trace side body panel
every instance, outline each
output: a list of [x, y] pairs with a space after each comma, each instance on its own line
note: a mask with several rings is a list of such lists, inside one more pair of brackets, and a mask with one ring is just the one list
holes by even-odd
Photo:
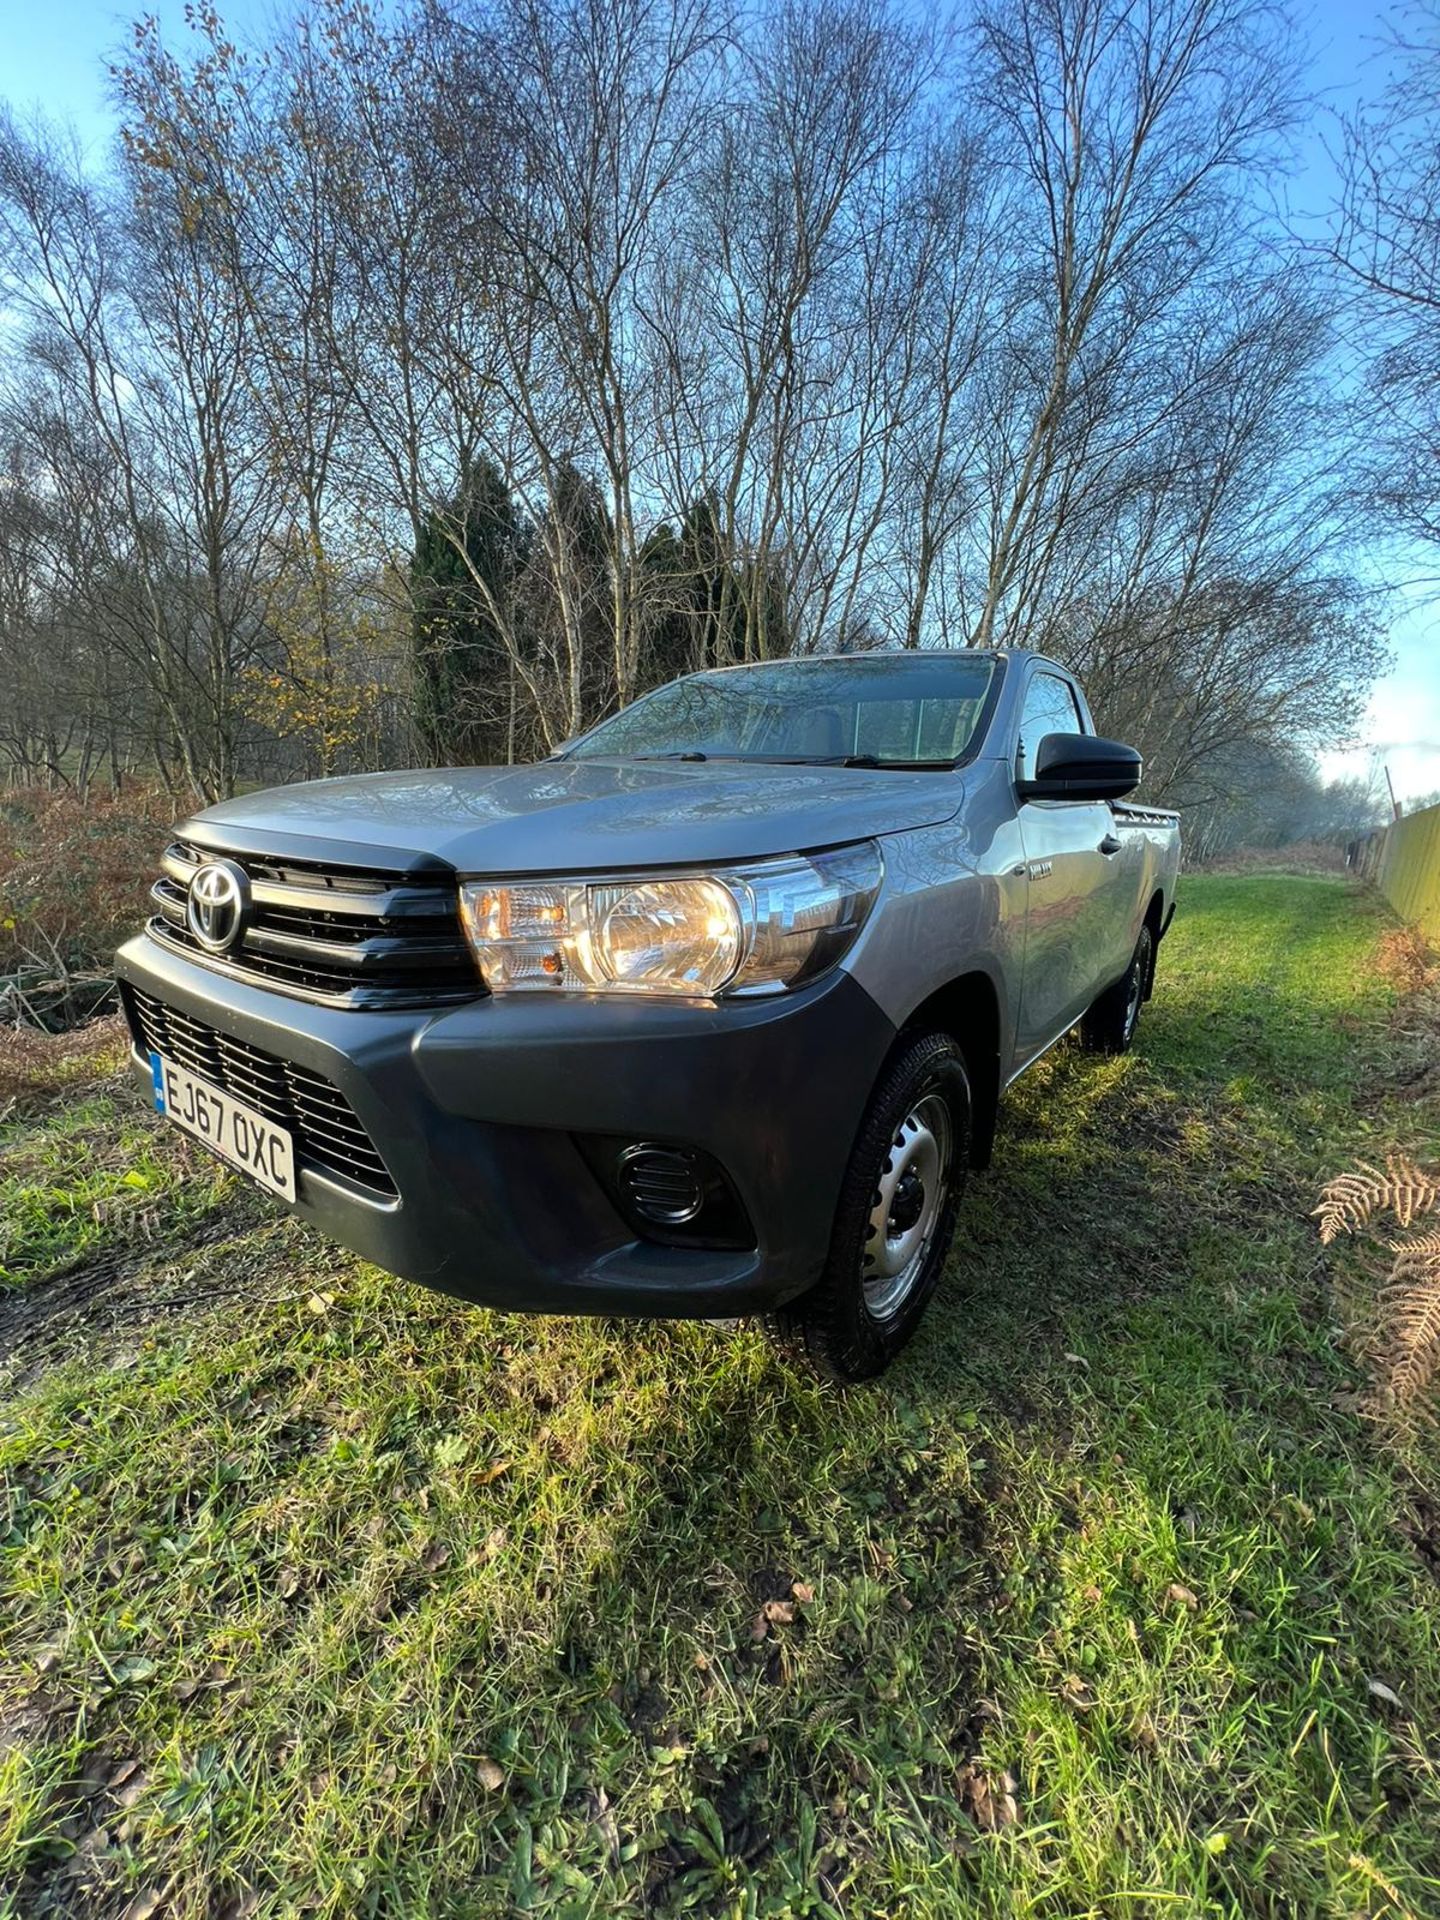
[[886, 872], [882, 898], [845, 965], [897, 1026], [903, 1026], [927, 999], [966, 974], [981, 974], [991, 983], [998, 1011], [1002, 1070], [1013, 1050], [1024, 966], [1027, 883], [1024, 852], [1008, 773], [1002, 763], [981, 758], [956, 777], [956, 814], [944, 823], [883, 839]]
[[1113, 807], [1116, 832], [1122, 841], [1126, 875], [1126, 897], [1128, 906], [1126, 958], [1132, 950], [1151, 903], [1158, 896], [1160, 903], [1160, 925], [1164, 926], [1175, 903], [1180, 859], [1180, 833], [1177, 814], [1122, 802]]
[[1037, 658], [1013, 657], [982, 753], [957, 777], [957, 811], [945, 822], [884, 837], [886, 876], [881, 902], [845, 965], [899, 1028], [929, 999], [964, 976], [983, 975], [993, 990], [999, 1020], [999, 1080], [1005, 1084], [1064, 1033], [1127, 968], [1149, 905], [1158, 892], [1164, 916], [1173, 904], [1179, 845], [1175, 815], [1103, 802], [1019, 802], [1014, 787], [1014, 753], [1028, 673], [1040, 668], [1063, 675], [1075, 690], [1087, 728], [1095, 730], [1082, 690], [1064, 670]]
[[1024, 977], [1016, 1055], [1025, 1061], [1041, 1053], [1080, 1016], [1114, 973], [1112, 969], [1128, 917], [1127, 904], [1117, 898], [1116, 856], [1103, 850], [1108, 835], [1113, 837], [1111, 810], [1105, 802], [1031, 801], [1021, 804], [1018, 816], [1027, 865], [1028, 895]]

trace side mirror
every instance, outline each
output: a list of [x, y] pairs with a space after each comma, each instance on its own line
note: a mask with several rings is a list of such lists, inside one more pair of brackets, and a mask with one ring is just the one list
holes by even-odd
[[1036, 756], [1034, 778], [1017, 781], [1017, 792], [1022, 799], [1110, 800], [1123, 798], [1139, 785], [1143, 769], [1142, 757], [1134, 747], [1112, 740], [1078, 733], [1050, 733], [1042, 739]]

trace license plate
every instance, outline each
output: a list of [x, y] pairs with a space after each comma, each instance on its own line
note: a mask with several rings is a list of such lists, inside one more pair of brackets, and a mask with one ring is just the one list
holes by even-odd
[[263, 1186], [292, 1202], [296, 1197], [293, 1142], [289, 1132], [205, 1080], [154, 1052], [149, 1055], [157, 1110]]

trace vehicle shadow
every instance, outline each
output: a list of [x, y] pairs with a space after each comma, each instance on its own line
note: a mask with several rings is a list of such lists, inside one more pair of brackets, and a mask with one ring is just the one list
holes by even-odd
[[[759, 1747], [737, 1742], [712, 1771], [715, 1798], [738, 1842], [754, 1843], [771, 1810], [799, 1791], [821, 1805], [847, 1804], [883, 1750], [914, 1755], [914, 1790], [938, 1844], [965, 1847], [988, 1816], [975, 1782], [1004, 1762], [1023, 1778], [1024, 1739], [1048, 1738], [1047, 1716], [1093, 1747], [1097, 1783], [1120, 1803], [1142, 1788], [1157, 1738], [1186, 1724], [1165, 1763], [1199, 1830], [1243, 1811], [1240, 1788], [1216, 1779], [1214, 1755], [1227, 1741], [1253, 1766], [1266, 1749], [1266, 1713], [1232, 1713], [1235, 1699], [1267, 1699], [1301, 1731], [1318, 1641], [1346, 1645], [1354, 1662], [1389, 1671], [1419, 1561], [1406, 1562], [1370, 1442], [1352, 1412], [1356, 1371], [1337, 1343], [1332, 1300], [1309, 1218], [1316, 1152], [1307, 1117], [1234, 1093], [1227, 1045], [1189, 1036], [1183, 1075], [1162, 1080], [1144, 1057], [1098, 1062], [1064, 1046], [1009, 1105], [992, 1171], [974, 1178], [951, 1265], [917, 1342], [879, 1384], [847, 1392], [815, 1385], [782, 1360], [733, 1368], [729, 1393], [702, 1392], [669, 1410], [646, 1436], [651, 1458], [612, 1541], [615, 1589], [634, 1594], [634, 1662], [613, 1681], [612, 1702], [640, 1741], [682, 1739], [700, 1711], [692, 1690], [667, 1692], [667, 1621], [705, 1653]], [[1327, 1733], [1326, 1759], [1290, 1755], [1297, 1779], [1323, 1801], [1329, 1767], [1398, 1792], [1362, 1720], [1342, 1717]], [[1226, 1650], [1226, 1676], [1209, 1697], [1187, 1674], [1186, 1630]], [[595, 1613], [581, 1603], [565, 1621], [566, 1657], [607, 1665], [590, 1643]], [[1123, 1699], [1107, 1702], [1101, 1676], [1113, 1665]], [[1376, 1563], [1387, 1569], [1389, 1605], [1377, 1608]], [[1158, 1019], [1157, 1051], [1178, 1040]], [[714, 1334], [743, 1352], [753, 1336]], [[820, 1606], [786, 1604], [814, 1590]]]

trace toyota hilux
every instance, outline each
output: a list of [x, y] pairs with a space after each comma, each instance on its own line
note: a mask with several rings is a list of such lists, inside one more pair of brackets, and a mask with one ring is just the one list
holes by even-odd
[[1072, 1029], [1097, 1050], [1130, 1046], [1174, 906], [1179, 847], [1176, 815], [1129, 801], [1142, 776], [1138, 752], [1097, 734], [1082, 688], [1065, 666], [1019, 649], [794, 657], [694, 674], [654, 690], [536, 765], [399, 771], [297, 784], [222, 801], [182, 824], [162, 858], [148, 923], [116, 960], [137, 1078], [158, 1110], [335, 1239], [393, 1273], [475, 1302], [528, 1311], [726, 1318], [760, 1312], [834, 1377], [877, 1374], [914, 1332], [945, 1268], [967, 1171], [988, 1164], [1004, 1087]]

